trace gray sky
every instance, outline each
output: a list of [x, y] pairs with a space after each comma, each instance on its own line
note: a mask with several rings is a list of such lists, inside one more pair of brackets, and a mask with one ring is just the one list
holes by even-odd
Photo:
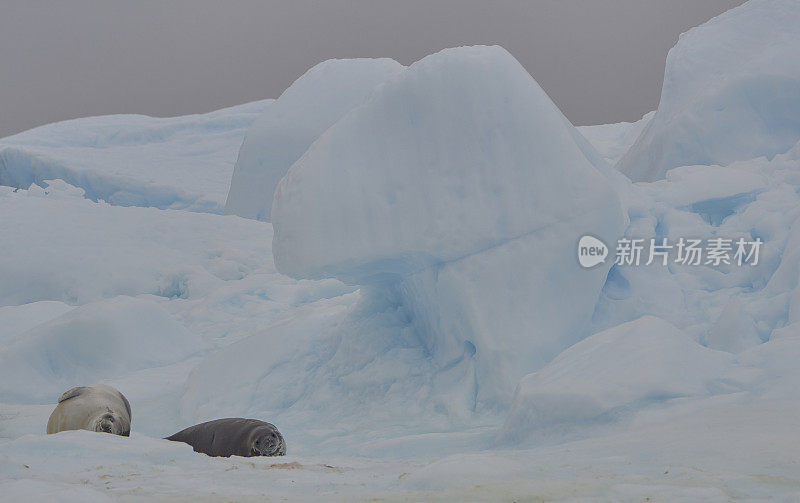
[[319, 61], [337, 57], [393, 57], [405, 65], [444, 47], [477, 44], [500, 44], [510, 51], [540, 83], [571, 121], [578, 125], [635, 120], [658, 104], [665, 55], [680, 33], [738, 4], [743, 0], [491, 0], [224, 0], [1, 0], [0, 13], [0, 137], [53, 121], [83, 116], [116, 113], [138, 113], [161, 116], [203, 112], [263, 98], [277, 97], [293, 80]]

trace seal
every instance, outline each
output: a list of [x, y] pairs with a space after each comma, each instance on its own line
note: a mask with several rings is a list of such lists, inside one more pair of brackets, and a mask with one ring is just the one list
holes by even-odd
[[58, 404], [48, 420], [46, 432], [52, 434], [67, 430], [76, 430], [80, 429], [114, 434], [124, 436], [130, 436], [131, 410], [128, 400], [116, 389], [106, 385], [96, 384], [88, 386], [75, 387], [64, 393], [58, 400]]
[[166, 438], [167, 440], [183, 442], [192, 446], [194, 451], [217, 457], [228, 457], [233, 455], [245, 457], [262, 456], [282, 456], [286, 454], [286, 446], [283, 437], [274, 425], [260, 420], [239, 418], [225, 418], [202, 423], [189, 427]]

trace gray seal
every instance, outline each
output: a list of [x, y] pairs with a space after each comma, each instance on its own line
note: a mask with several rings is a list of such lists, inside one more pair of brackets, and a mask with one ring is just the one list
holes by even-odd
[[254, 419], [232, 418], [224, 418], [195, 425], [169, 436], [167, 440], [183, 442], [192, 446], [194, 451], [217, 457], [228, 457], [233, 455], [245, 457], [260, 456], [281, 456], [286, 454], [286, 446], [282, 436], [274, 425], [266, 422]]
[[109, 433], [129, 437], [131, 421], [131, 410], [129, 402], [121, 392], [107, 385], [97, 384], [88, 386], [75, 387], [62, 394], [55, 409], [47, 422], [46, 433], [51, 434], [67, 430], [86, 430]]

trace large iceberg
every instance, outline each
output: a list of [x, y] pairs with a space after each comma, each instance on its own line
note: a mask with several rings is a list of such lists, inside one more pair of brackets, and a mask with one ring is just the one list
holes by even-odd
[[274, 190], [291, 165], [304, 153], [315, 139], [350, 110], [362, 103], [372, 90], [379, 84], [403, 69], [402, 65], [391, 59], [334, 59], [317, 64], [298, 79], [256, 120], [248, 131], [240, 150], [231, 181], [224, 213], [269, 221]]
[[398, 289], [410, 308], [421, 342], [441, 366], [464, 362], [476, 366], [475, 403], [490, 405], [506, 404], [518, 379], [547, 362], [566, 346], [582, 338], [610, 264], [584, 271], [576, 259], [578, 239], [588, 233], [610, 242], [622, 231], [623, 220], [618, 199], [607, 179], [586, 156], [589, 145], [518, 62], [502, 48], [480, 46], [444, 50], [419, 61], [375, 90], [366, 103], [350, 112], [318, 138], [278, 184], [272, 209], [274, 258], [279, 271], [298, 278], [334, 277], [353, 284], [376, 284]]
[[800, 44], [800, 10], [795, 0], [753, 0], [683, 34], [668, 54], [660, 104], [655, 115], [633, 146], [616, 166], [634, 181], [652, 181], [662, 178], [670, 168], [686, 165], [728, 164], [734, 161], [783, 153], [795, 144], [800, 136], [800, 60], [797, 56], [797, 48]]

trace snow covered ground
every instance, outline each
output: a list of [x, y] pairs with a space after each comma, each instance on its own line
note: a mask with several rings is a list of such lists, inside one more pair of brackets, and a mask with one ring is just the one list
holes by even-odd
[[[687, 105], [738, 99], [736, 92], [703, 99], [686, 91], [666, 93], [659, 110], [636, 122], [574, 128], [512, 56], [498, 46], [448, 49], [404, 68], [389, 60], [319, 64], [282, 97], [201, 115], [169, 119], [114, 116], [64, 121], [0, 140], [0, 501], [272, 500], [321, 501], [800, 501], [800, 132], [789, 142], [794, 123], [758, 93], [725, 120], [751, 120], [755, 105], [765, 125], [757, 145], [738, 145], [706, 166], [681, 142], [689, 123], [694, 144], [722, 152], [741, 137], [718, 129], [704, 137], [714, 117], [686, 115]], [[766, 54], [797, 54], [798, 23], [774, 19], [795, 15], [796, 0], [753, 0], [682, 38], [667, 67], [666, 82], [684, 82], [686, 69], [726, 60], [709, 41], [771, 29]], [[161, 438], [203, 420], [237, 415], [274, 422], [287, 440], [288, 456], [279, 458], [210, 458]], [[71, 386], [96, 382], [110, 384], [125, 393], [133, 409], [131, 438], [80, 431], [43, 434], [57, 397]], [[759, 263], [612, 265], [617, 238], [682, 239], [761, 240]], [[781, 99], [792, 95], [791, 65], [775, 70], [752, 63], [746, 72], [726, 68], [754, 94], [780, 79]], [[576, 259], [577, 240], [588, 232], [612, 248], [606, 263], [584, 271]], [[635, 159], [661, 152], [670, 163], [685, 153], [692, 161], [655, 174]], [[348, 70], [354, 79], [374, 78], [374, 91], [347, 86]], [[612, 168], [614, 162], [647, 179], [635, 184]], [[338, 106], [318, 108], [347, 90]], [[758, 145], [775, 147], [766, 157]]]
[[223, 212], [235, 161], [244, 133], [273, 100], [264, 100], [204, 114], [172, 118], [155, 118], [138, 115], [114, 115], [70, 120], [43, 126], [0, 140], [0, 184], [20, 188], [49, 179], [61, 179], [86, 191], [86, 197], [96, 201], [100, 199], [115, 205], [181, 209], [218, 213]]

